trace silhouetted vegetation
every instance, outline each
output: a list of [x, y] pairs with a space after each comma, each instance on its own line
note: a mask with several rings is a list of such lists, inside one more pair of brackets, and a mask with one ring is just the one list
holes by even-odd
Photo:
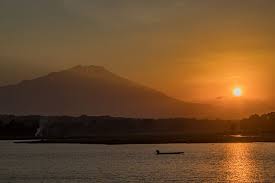
[[260, 116], [260, 115], [255, 114], [246, 119], [241, 120], [240, 125], [240, 127], [243, 133], [254, 134], [275, 134], [275, 112], [271, 112], [273, 113], [264, 114]]
[[93, 143], [99, 139], [111, 140], [120, 139], [120, 140], [127, 139], [142, 139], [146, 142], [146, 139], [158, 139], [166, 140], [169, 142], [174, 139], [190, 139], [190, 137], [199, 137], [201, 141], [205, 142], [210, 141], [221, 140], [225, 136], [236, 134], [251, 135], [259, 136], [260, 135], [271, 135], [275, 134], [275, 113], [260, 115], [253, 115], [248, 118], [238, 121], [218, 120], [201, 120], [186, 118], [156, 119], [144, 119], [124, 118], [104, 116], [95, 117], [91, 116], [70, 117], [66, 116], [49, 117], [37, 116], [8, 116], [6, 115], [0, 116], [0, 139], [28, 139], [32, 138], [53, 139], [80, 139], [78, 138], [94, 139]]
[[35, 133], [39, 127], [40, 116], [21, 116], [21, 117], [9, 115], [3, 115], [1, 116], [0, 117], [0, 139], [23, 139], [34, 138]]

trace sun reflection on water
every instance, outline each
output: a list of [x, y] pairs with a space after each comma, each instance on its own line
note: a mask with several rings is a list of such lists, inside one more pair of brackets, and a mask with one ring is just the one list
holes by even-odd
[[261, 179], [259, 176], [256, 172], [260, 172], [259, 171], [253, 156], [253, 150], [251, 144], [236, 143], [234, 144], [227, 144], [225, 150], [226, 157], [225, 160], [225, 170], [227, 174], [226, 180], [228, 180], [228, 182], [241, 182], [243, 183], [248, 182], [252, 182], [256, 180], [260, 181], [261, 183]]

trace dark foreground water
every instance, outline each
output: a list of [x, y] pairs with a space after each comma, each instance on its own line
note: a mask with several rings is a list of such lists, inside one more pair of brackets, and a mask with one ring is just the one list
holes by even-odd
[[[178, 144], [156, 145], [118, 145], [114, 146], [100, 145], [60, 144], [13, 144], [12, 141], [0, 141], [0, 183], [7, 183], [68, 183], [113, 182], [123, 183], [126, 182], [228, 182], [275, 182], [275, 143], [242, 143], [220, 144]], [[162, 151], [185, 151], [185, 155], [155, 155], [154, 152], [157, 148]]]

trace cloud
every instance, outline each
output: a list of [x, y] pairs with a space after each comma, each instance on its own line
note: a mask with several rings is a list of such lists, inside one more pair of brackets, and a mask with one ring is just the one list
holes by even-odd
[[221, 100], [225, 98], [223, 96], [219, 96], [215, 98], [218, 100]]

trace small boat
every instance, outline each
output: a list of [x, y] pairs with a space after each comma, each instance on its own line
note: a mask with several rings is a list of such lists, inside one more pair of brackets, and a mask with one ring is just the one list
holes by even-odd
[[158, 150], [156, 150], [156, 155], [169, 155], [170, 154], [171, 155], [184, 154], [184, 152], [161, 152]]

